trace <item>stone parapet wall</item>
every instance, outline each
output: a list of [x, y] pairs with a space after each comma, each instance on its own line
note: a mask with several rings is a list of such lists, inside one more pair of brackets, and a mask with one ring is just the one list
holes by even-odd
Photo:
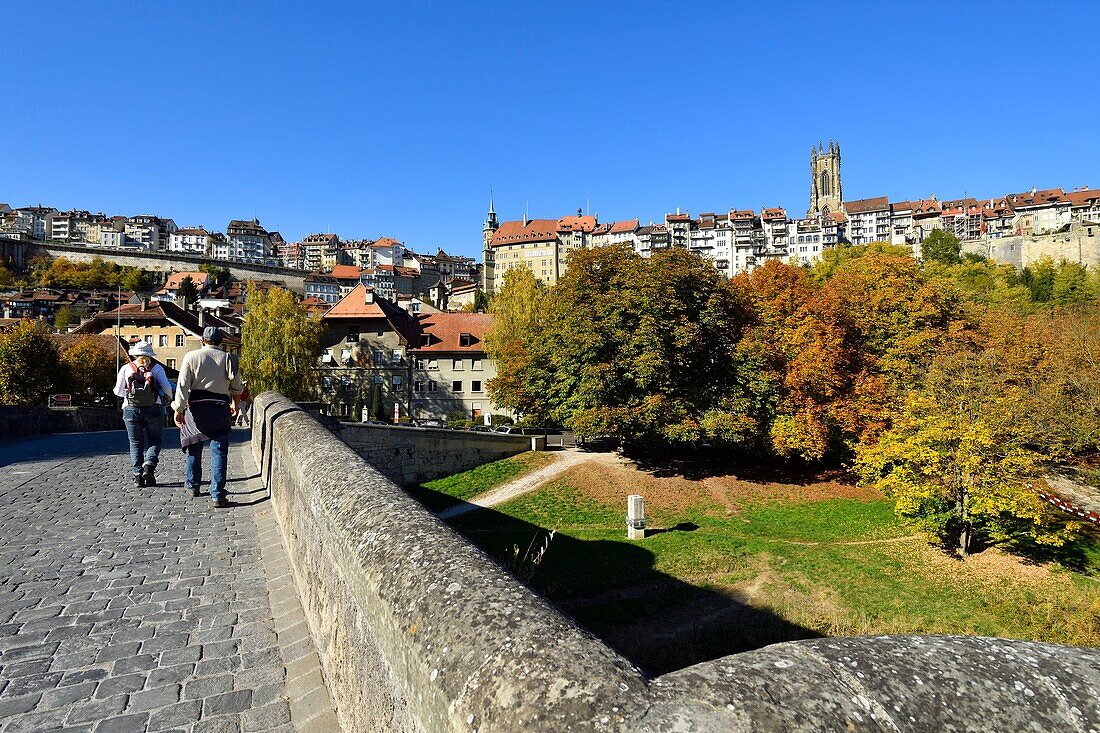
[[344, 423], [339, 432], [339, 437], [382, 474], [400, 486], [414, 486], [424, 482], [462, 472], [484, 464], [528, 451], [545, 449], [545, 438], [541, 436], [517, 436], [452, 430]]
[[426, 510], [295, 405], [279, 395], [267, 393], [256, 398], [252, 448], [281, 525], [307, 617], [345, 731], [801, 731], [1100, 730], [1100, 651], [1010, 640], [933, 636], [837, 638], [785, 643], [706, 662], [652, 680], [542, 599]]
[[119, 409], [96, 407], [50, 407], [30, 405], [0, 405], [0, 440], [59, 433], [82, 432], [91, 432], [124, 429], [121, 413]]

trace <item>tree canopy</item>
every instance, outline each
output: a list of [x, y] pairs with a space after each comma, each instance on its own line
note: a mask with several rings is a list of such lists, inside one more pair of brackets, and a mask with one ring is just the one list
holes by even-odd
[[58, 349], [44, 323], [29, 319], [23, 319], [7, 332], [0, 333], [0, 404], [46, 404], [48, 396], [57, 392], [63, 381], [64, 369], [59, 357]]
[[305, 309], [294, 294], [281, 288], [273, 288], [265, 292], [250, 285], [247, 292], [246, 311], [243, 329], [241, 368], [244, 379], [249, 381], [250, 393], [254, 394], [275, 389], [292, 400], [305, 400], [315, 398], [317, 391], [316, 361], [324, 325]]

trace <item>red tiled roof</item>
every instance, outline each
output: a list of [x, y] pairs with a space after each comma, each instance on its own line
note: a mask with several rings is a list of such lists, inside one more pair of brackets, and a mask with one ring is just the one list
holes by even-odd
[[335, 265], [332, 269], [331, 276], [337, 279], [345, 279], [358, 280], [364, 269], [350, 265]]
[[597, 221], [595, 217], [591, 216], [577, 216], [566, 216], [559, 219], [557, 225], [558, 231], [591, 232], [597, 225]]
[[401, 243], [391, 237], [380, 237], [379, 239], [374, 241], [370, 246], [374, 248], [390, 248]]
[[765, 220], [782, 219], [786, 219], [786, 211], [780, 207], [775, 208], [763, 208], [761, 214], [761, 218]]
[[685, 213], [683, 214], [666, 214], [665, 219], [666, 222], [688, 222], [691, 220], [689, 214]]
[[847, 222], [848, 218], [843, 211], [831, 211], [828, 216], [834, 221], [840, 224]]
[[163, 290], [174, 290], [179, 288], [182, 282], [186, 277], [190, 277], [196, 289], [200, 291], [205, 288], [209, 280], [210, 274], [202, 272], [175, 272], [170, 275], [164, 286]]
[[748, 220], [751, 221], [755, 216], [754, 210], [731, 210], [729, 215], [732, 221], [744, 221]]
[[1038, 190], [1033, 193], [1029, 191], [1021, 193], [1009, 194], [1006, 198], [1013, 207], [1038, 206], [1048, 205], [1054, 203], [1065, 203], [1069, 200], [1061, 188]]
[[636, 231], [639, 225], [639, 221], [636, 217], [635, 219], [619, 221], [613, 223], [610, 230], [611, 234], [620, 233], [627, 233]]
[[558, 220], [534, 219], [528, 221], [525, 226], [524, 221], [513, 221], [503, 222], [493, 236], [490, 242], [491, 247], [513, 244], [521, 244], [531, 242], [548, 242], [557, 240]]
[[[415, 353], [456, 352], [463, 353], [485, 353], [484, 336], [494, 322], [491, 314], [456, 312], [420, 314], [419, 321], [423, 334], [431, 337], [429, 345], [409, 350]], [[473, 337], [470, 346], [461, 346], [461, 336], [465, 333]]]
[[379, 296], [372, 295], [372, 302], [367, 302], [367, 292], [374, 292], [361, 283], [355, 287], [323, 316], [323, 320], [345, 319], [350, 320], [366, 320], [383, 319], [410, 344], [420, 344], [419, 327], [404, 309]]
[[1066, 193], [1065, 197], [1070, 201], [1072, 206], [1079, 207], [1096, 205], [1100, 200], [1100, 190], [1085, 190]]
[[852, 201], [847, 201], [842, 204], [845, 212], [850, 215], [854, 213], [864, 213], [880, 211], [889, 211], [890, 208], [888, 198], [884, 196]]

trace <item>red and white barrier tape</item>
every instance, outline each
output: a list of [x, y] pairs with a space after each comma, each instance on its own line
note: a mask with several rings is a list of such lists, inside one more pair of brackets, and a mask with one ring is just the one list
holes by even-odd
[[1036, 492], [1040, 498], [1061, 510], [1074, 515], [1095, 524], [1100, 525], [1100, 513], [1088, 511], [1058, 496], [1041, 492]]

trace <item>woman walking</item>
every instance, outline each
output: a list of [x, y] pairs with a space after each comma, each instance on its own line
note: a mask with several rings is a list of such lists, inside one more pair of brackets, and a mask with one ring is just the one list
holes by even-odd
[[129, 440], [131, 467], [135, 484], [139, 487], [156, 486], [155, 472], [162, 446], [162, 432], [164, 424], [164, 409], [173, 391], [163, 367], [156, 361], [153, 347], [147, 342], [141, 341], [132, 345], [129, 351], [130, 361], [122, 366], [117, 375], [114, 393], [123, 399], [123, 418]]

